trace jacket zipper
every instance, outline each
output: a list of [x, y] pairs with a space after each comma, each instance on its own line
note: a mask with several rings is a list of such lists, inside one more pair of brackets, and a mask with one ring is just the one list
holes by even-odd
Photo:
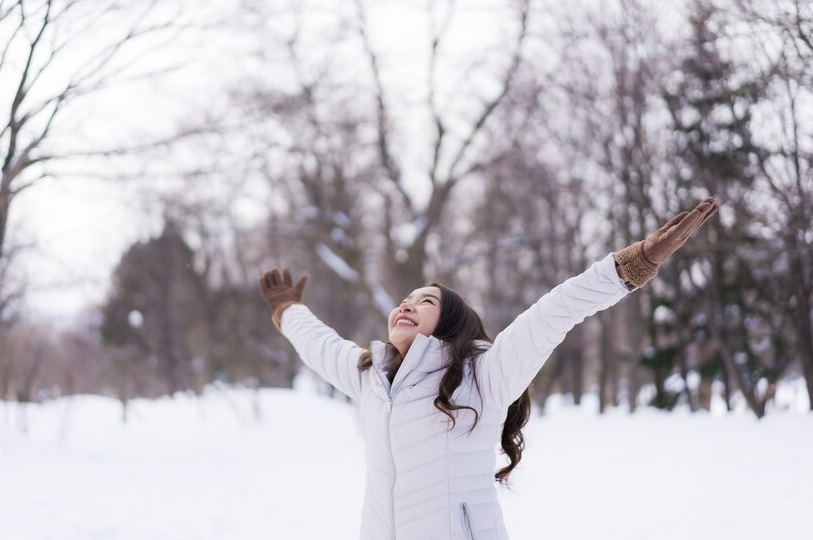
[[464, 532], [466, 533], [469, 540], [476, 540], [475, 537], [470, 520], [467, 504], [465, 503], [461, 503], [462, 516], [463, 520], [464, 528]]
[[[392, 387], [390, 386], [385, 404], [385, 408], [387, 413], [387, 424], [388, 444], [393, 473], [395, 473], [395, 462], [392, 450], [392, 420], [391, 416], [392, 406]], [[390, 498], [392, 506], [392, 517], [391, 521], [393, 529], [393, 540], [395, 540], [395, 526], [396, 520], [394, 504], [395, 498], [395, 486], [393, 482], [391, 497]], [[387, 388], [386, 383], [383, 388]]]

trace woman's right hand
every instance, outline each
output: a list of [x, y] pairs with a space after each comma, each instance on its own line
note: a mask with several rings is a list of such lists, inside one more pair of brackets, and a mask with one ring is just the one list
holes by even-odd
[[303, 274], [294, 285], [290, 268], [285, 268], [281, 271], [275, 267], [265, 273], [259, 280], [260, 291], [272, 314], [272, 320], [279, 330], [283, 311], [292, 304], [302, 303], [305, 288], [308, 281], [308, 276]]

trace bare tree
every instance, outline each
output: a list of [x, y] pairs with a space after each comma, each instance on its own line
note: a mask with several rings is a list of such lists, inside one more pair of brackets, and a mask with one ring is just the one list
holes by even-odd
[[43, 374], [52, 358], [54, 350], [53, 343], [46, 327], [30, 324], [20, 326], [14, 333], [5, 333], [0, 337], [0, 341], [3, 345], [3, 353], [0, 359], [0, 367], [2, 371], [3, 379], [0, 383], [5, 394], [4, 398], [23, 403], [34, 402], [38, 400], [38, 392], [43, 386]]
[[[500, 15], [511, 33], [501, 40], [499, 51], [491, 52], [491, 65], [477, 65], [481, 59], [468, 59], [468, 70], [453, 66], [459, 58], [446, 48], [457, 17], [462, 16], [454, 3], [430, 5], [424, 14], [429, 35], [425, 43], [417, 42], [427, 61], [419, 79], [404, 80], [392, 75], [400, 66], [385, 52], [372, 19], [379, 4], [361, 1], [353, 2], [353, 9], [319, 14], [332, 17], [330, 30], [319, 29], [334, 44], [326, 49], [307, 46], [316, 38], [307, 32], [307, 12], [293, 10], [293, 30], [284, 40], [285, 61], [290, 76], [277, 86], [261, 84], [253, 94], [242, 98], [254, 124], [260, 116], [277, 130], [267, 152], [278, 157], [269, 175], [276, 198], [271, 202], [280, 230], [290, 230], [290, 242], [305, 240], [315, 261], [325, 270], [332, 296], [346, 306], [361, 301], [376, 325], [380, 325], [393, 300], [431, 275], [449, 275], [458, 258], [455, 253], [437, 253], [443, 235], [452, 233], [452, 215], [460, 215], [453, 198], [465, 185], [478, 186], [480, 175], [494, 155], [488, 151], [489, 126], [507, 96], [523, 62], [529, 10], [526, 2], [508, 2]], [[347, 335], [370, 336], [370, 329], [347, 329]], [[415, 16], [415, 4], [403, 2], [400, 7]], [[470, 84], [475, 81], [489, 88], [480, 94]], [[327, 316], [331, 323], [358, 325], [359, 321], [335, 320]]]
[[[465, 247], [454, 264], [454, 279], [474, 287], [476, 301], [483, 306], [484, 322], [492, 334], [502, 329], [547, 290], [584, 269], [587, 263], [587, 230], [583, 220], [589, 213], [589, 204], [583, 193], [583, 180], [575, 170], [565, 165], [570, 148], [560, 144], [557, 121], [561, 103], [554, 97], [556, 90], [543, 66], [528, 65], [521, 73], [489, 130], [491, 159], [482, 170], [483, 191], [472, 214], [472, 224], [460, 239], [457, 235], [446, 238], [444, 252], [453, 252], [453, 243], [460, 243]], [[585, 389], [586, 357], [584, 343], [585, 326], [577, 326], [556, 350], [535, 384], [535, 400], [542, 407], [547, 396], [556, 391], [573, 395], [574, 403], [579, 403]]]
[[766, 217], [766, 225], [774, 237], [781, 241], [785, 270], [782, 281], [788, 285], [785, 295], [793, 312], [792, 324], [795, 331], [797, 357], [807, 384], [810, 406], [813, 411], [813, 149], [813, 138], [809, 129], [811, 104], [813, 100], [813, 10], [810, 3], [797, 0], [766, 2], [759, 0], [738, 0], [736, 16], [750, 28], [748, 40], [759, 53], [756, 64], [761, 67], [767, 94], [765, 104], [767, 128], [759, 140], [763, 150], [757, 156], [763, 182], [761, 190], [766, 195], [759, 209]]
[[55, 174], [54, 161], [82, 159], [94, 155], [109, 155], [121, 152], [123, 148], [77, 149], [66, 134], [71, 128], [60, 123], [68, 111], [75, 110], [82, 99], [105, 88], [145, 74], [149, 69], [142, 64], [150, 55], [174, 39], [181, 25], [178, 6], [152, 0], [140, 4], [114, 0], [17, 0], [0, 2], [0, 81], [0, 108], [3, 112], [0, 124], [0, 269], [9, 253], [7, 238], [10, 211], [17, 196], [47, 176]]
[[[562, 147], [569, 149], [571, 167], [582, 180], [581, 196], [587, 199], [582, 219], [591, 225], [586, 249], [593, 253], [615, 250], [643, 237], [667, 216], [687, 203], [675, 199], [673, 185], [665, 174], [663, 106], [658, 97], [660, 83], [670, 67], [670, 38], [659, 31], [661, 16], [651, 3], [638, 0], [622, 0], [573, 11], [560, 20], [563, 69], [557, 71], [553, 82], [566, 97], [563, 107], [567, 120], [560, 122]], [[663, 284], [658, 283], [643, 290], [608, 314], [598, 315], [602, 335], [597, 378], [600, 410], [620, 403], [625, 396], [631, 410], [635, 409], [643, 377], [642, 367], [646, 351], [657, 345], [658, 337], [653, 331], [652, 306]], [[659, 387], [672, 370], [650, 370]]]

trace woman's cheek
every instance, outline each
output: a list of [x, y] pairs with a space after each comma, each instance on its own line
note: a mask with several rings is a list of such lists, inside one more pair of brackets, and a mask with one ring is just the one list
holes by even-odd
[[394, 308], [390, 313], [388, 317], [388, 327], [391, 327], [394, 319], [398, 311], [398, 308]]

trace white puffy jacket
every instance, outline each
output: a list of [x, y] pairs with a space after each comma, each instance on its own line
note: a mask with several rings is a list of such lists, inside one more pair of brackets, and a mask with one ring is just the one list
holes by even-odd
[[508, 406], [519, 397], [567, 332], [586, 317], [616, 303], [629, 292], [616, 273], [612, 253], [583, 273], [560, 284], [535, 303], [497, 336], [491, 348], [475, 359], [476, 385], [470, 367], [452, 398], [457, 405], [471, 405], [481, 413], [476, 427], [471, 431], [474, 414], [466, 409], [457, 411], [455, 427], [433, 404], [447, 362], [442, 341], [419, 334], [409, 349], [391, 385], [383, 371], [394, 349], [380, 342], [372, 343], [373, 368], [360, 372], [356, 366], [364, 348], [342, 337], [315, 317], [305, 305], [293, 305], [284, 311], [280, 327], [308, 367], [359, 404], [366, 451], [366, 487], [361, 536], [362, 540], [502, 540], [507, 538], [494, 477], [497, 466], [497, 450]]

